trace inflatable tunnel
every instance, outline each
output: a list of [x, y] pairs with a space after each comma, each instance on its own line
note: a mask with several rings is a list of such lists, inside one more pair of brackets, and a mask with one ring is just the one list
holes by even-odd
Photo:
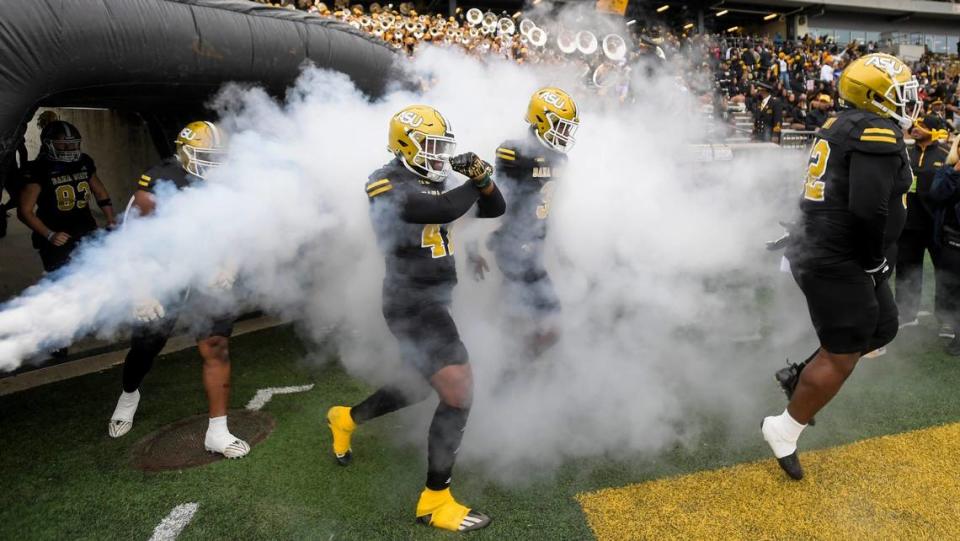
[[305, 61], [347, 74], [362, 91], [375, 98], [385, 90], [397, 56], [389, 46], [341, 22], [298, 11], [275, 8], [240, 0], [4, 0], [0, 4], [0, 164], [13, 153], [20, 141], [27, 122], [38, 107], [89, 107], [134, 112], [145, 118], [160, 155], [169, 154], [172, 134], [188, 116], [202, 114], [204, 104], [223, 84], [232, 81], [257, 85], [278, 96], [296, 79]]

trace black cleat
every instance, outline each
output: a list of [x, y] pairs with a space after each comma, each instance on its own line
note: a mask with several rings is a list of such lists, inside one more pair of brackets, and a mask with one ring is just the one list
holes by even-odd
[[[779, 370], [775, 373], [775, 379], [786, 396], [789, 402], [792, 398], [793, 394], [799, 381], [800, 375], [806, 364], [795, 363], [791, 363], [787, 359], [787, 366]], [[810, 427], [815, 425], [815, 419], [811, 419], [809, 423]]]
[[785, 457], [777, 458], [777, 461], [779, 465], [788, 476], [795, 480], [802, 480], [804, 475], [802, 467], [799, 460], [797, 452], [795, 452]]
[[951, 341], [945, 348], [946, 353], [952, 356], [960, 356], [960, 334], [955, 334], [954, 338]]

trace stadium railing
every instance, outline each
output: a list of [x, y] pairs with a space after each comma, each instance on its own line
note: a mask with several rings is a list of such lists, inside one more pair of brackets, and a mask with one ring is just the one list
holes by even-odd
[[781, 131], [780, 138], [780, 147], [799, 149], [806, 149], [812, 142], [816, 132], [811, 130], [798, 130], [786, 129]]

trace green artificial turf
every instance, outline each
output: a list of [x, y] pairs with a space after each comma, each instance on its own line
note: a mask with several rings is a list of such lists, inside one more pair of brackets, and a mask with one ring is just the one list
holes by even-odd
[[[199, 511], [179, 539], [448, 539], [456, 536], [413, 524], [413, 508], [424, 478], [425, 460], [419, 448], [397, 445], [391, 433], [405, 426], [394, 415], [370, 422], [354, 438], [355, 461], [349, 468], [338, 467], [329, 454], [329, 435], [322, 418], [330, 404], [357, 402], [371, 389], [346, 375], [334, 362], [306, 361], [306, 350], [288, 326], [235, 337], [230, 345], [234, 364], [232, 407], [241, 409], [259, 388], [315, 383], [315, 388], [306, 393], [274, 397], [263, 410], [276, 418], [276, 430], [245, 459], [174, 472], [142, 473], [131, 466], [130, 449], [137, 440], [166, 424], [206, 410], [196, 351], [186, 350], [159, 359], [145, 382], [134, 431], [117, 441], [108, 437], [105, 426], [115, 404], [120, 378], [119, 368], [0, 397], [0, 539], [145, 539], [176, 504], [199, 502]], [[557, 470], [518, 486], [503, 486], [462, 464], [456, 471], [456, 496], [495, 517], [490, 528], [469, 536], [478, 539], [588, 539], [593, 536], [573, 495], [581, 492], [770, 457], [756, 426], [739, 426], [719, 417], [694, 444], [619, 460], [599, 456], [569, 461]], [[928, 318], [918, 327], [904, 330], [884, 358], [863, 361], [851, 381], [804, 435], [804, 449], [832, 446], [871, 437], [960, 420], [960, 360], [942, 354], [943, 341], [936, 338], [936, 322]], [[772, 384], [759, 390], [775, 411], [784, 401]]]

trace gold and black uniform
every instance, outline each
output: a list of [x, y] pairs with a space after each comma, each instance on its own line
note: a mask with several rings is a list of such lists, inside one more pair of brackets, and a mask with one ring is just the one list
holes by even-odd
[[35, 232], [31, 235], [33, 246], [38, 249], [45, 271], [50, 272], [64, 265], [82, 238], [98, 229], [90, 208], [91, 190], [90, 182], [97, 170], [92, 157], [82, 153], [77, 161], [67, 162], [50, 160], [42, 153], [38, 158], [27, 163], [22, 170], [22, 185], [36, 184], [40, 186], [36, 215], [50, 230], [70, 234], [70, 240], [62, 246], [55, 246]]
[[500, 226], [489, 238], [487, 245], [495, 256], [498, 267], [504, 276], [509, 299], [533, 312], [533, 316], [542, 316], [559, 311], [560, 304], [544, 264], [544, 251], [548, 228], [548, 219], [556, 184], [567, 161], [567, 155], [547, 148], [532, 135], [526, 139], [506, 141], [498, 147], [495, 167], [497, 184], [503, 190], [508, 206]]
[[395, 159], [370, 175], [365, 187], [370, 204], [370, 215], [379, 246], [385, 258], [386, 272], [383, 284], [383, 313], [389, 328], [399, 342], [402, 359], [428, 378], [446, 365], [467, 363], [467, 353], [449, 311], [453, 287], [457, 281], [450, 224], [476, 204], [479, 217], [498, 217], [504, 212], [505, 203], [498, 189], [484, 197], [472, 181], [447, 191], [447, 181], [431, 182], [411, 172]]
[[[914, 176], [914, 180], [907, 194], [907, 214], [904, 229], [897, 242], [897, 254], [895, 284], [895, 298], [902, 320], [909, 321], [915, 319], [918, 313], [923, 280], [923, 268], [924, 252], [929, 251], [936, 267], [937, 265], [937, 251], [933, 245], [934, 226], [931, 208], [928, 196], [936, 171], [943, 166], [948, 154], [947, 150], [934, 141], [925, 147], [916, 144], [907, 149]], [[935, 312], [939, 313], [944, 300], [943, 293], [938, 284], [935, 296]]]
[[[215, 336], [230, 338], [236, 318], [233, 314], [224, 314], [216, 301], [208, 296], [198, 291], [191, 291], [183, 294], [180, 301], [170, 306], [165, 306], [166, 317], [149, 324], [134, 324], [132, 340], [135, 348], [143, 342], [151, 344], [150, 349], [156, 349], [158, 353], [172, 333], [179, 318], [189, 318], [188, 325], [197, 340]], [[171, 183], [180, 191], [203, 181], [198, 177], [186, 172], [175, 157], [170, 157], [145, 171], [137, 181], [137, 189], [155, 194], [157, 187], [165, 183]]]
[[848, 109], [829, 121], [819, 130], [811, 151], [800, 209], [802, 216], [794, 231], [786, 254], [795, 278], [806, 297], [810, 314], [822, 346], [828, 351], [839, 354], [871, 351], [886, 344], [895, 336], [898, 327], [897, 310], [889, 285], [884, 280], [877, 286], [869, 273], [885, 265], [887, 251], [894, 247], [906, 219], [906, 194], [913, 180], [900, 129], [893, 121], [865, 111]]
[[754, 135], [757, 140], [767, 142], [771, 141], [775, 138], [779, 138], [781, 130], [783, 118], [783, 104], [780, 99], [771, 95], [763, 99], [759, 104], [755, 113], [754, 128]]

